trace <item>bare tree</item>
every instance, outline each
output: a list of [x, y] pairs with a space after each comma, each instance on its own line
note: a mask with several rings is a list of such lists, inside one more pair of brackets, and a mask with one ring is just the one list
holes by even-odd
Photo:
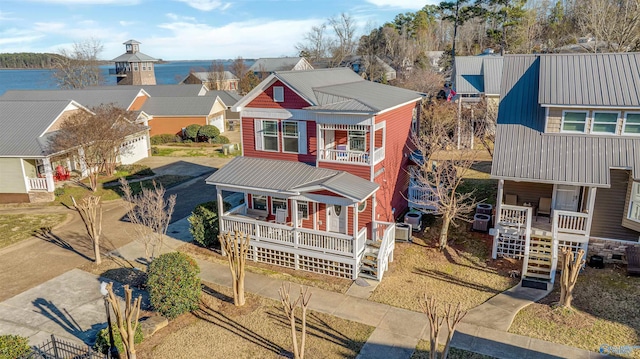
[[355, 20], [348, 14], [342, 13], [337, 17], [333, 17], [328, 20], [336, 38], [335, 42], [331, 50], [334, 64], [340, 64], [346, 56], [352, 55], [356, 53], [357, 42], [355, 38], [356, 28]]
[[[294, 359], [304, 359], [305, 354], [306, 332], [306, 316], [308, 307], [312, 293], [308, 293], [308, 287], [304, 289], [300, 286], [300, 293], [297, 299], [293, 302], [290, 296], [290, 284], [287, 286], [283, 283], [281, 287], [278, 291], [285, 315], [289, 319], [290, 323], [293, 348], [294, 355]], [[298, 345], [296, 325], [295, 311], [299, 304], [301, 311], [301, 336], [300, 345]]]
[[136, 236], [136, 240], [140, 241], [144, 246], [147, 259], [153, 259], [161, 251], [166, 233], [174, 208], [176, 200], [176, 195], [171, 195], [165, 200], [165, 195], [166, 191], [162, 186], [157, 185], [154, 180], [152, 188], [147, 188], [141, 185], [141, 190], [139, 194], [134, 194], [128, 182], [123, 177], [120, 180], [124, 203], [129, 221], [135, 225]]
[[484, 112], [484, 115], [481, 120], [475, 120], [474, 134], [492, 158], [494, 149], [498, 109], [498, 102], [484, 97], [480, 102], [477, 107], [478, 112]]
[[142, 296], [138, 296], [132, 303], [132, 291], [127, 284], [124, 288], [125, 297], [124, 299], [125, 305], [125, 310], [123, 312], [118, 299], [113, 290], [113, 283], [108, 283], [106, 287], [107, 293], [107, 299], [113, 310], [116, 320], [116, 324], [120, 333], [126, 356], [127, 359], [136, 359], [135, 340], [135, 334], [139, 323], [140, 309]]
[[328, 50], [331, 46], [331, 41], [326, 34], [326, 24], [320, 24], [322, 25], [312, 26], [311, 30], [304, 35], [304, 42], [297, 43], [296, 48], [299, 52], [308, 54], [309, 58], [312, 62], [321, 60], [327, 57]]
[[232, 237], [231, 233], [220, 234], [219, 237], [221, 245], [228, 260], [229, 267], [232, 277], [234, 297], [234, 305], [241, 306], [245, 304], [244, 286], [245, 272], [245, 268], [247, 253], [250, 247], [250, 236], [237, 231], [236, 231]]
[[578, 27], [584, 35], [590, 35], [595, 37], [596, 42], [591, 50], [598, 51], [598, 42], [603, 41], [607, 51], [620, 52], [624, 52], [636, 50], [640, 47], [640, 0], [586, 0], [576, 2], [576, 7]]
[[446, 322], [448, 331], [444, 350], [442, 354], [442, 359], [446, 359], [449, 352], [451, 340], [455, 332], [457, 326], [467, 313], [467, 311], [461, 310], [459, 302], [455, 308], [451, 304], [447, 304], [444, 308], [442, 316], [439, 313], [438, 304], [435, 298], [428, 298], [425, 292], [424, 300], [420, 302], [423, 311], [427, 316], [430, 329], [430, 359], [437, 359], [437, 340], [443, 322]]
[[100, 172], [105, 172], [108, 177], [114, 171], [118, 155], [129, 150], [122, 146], [127, 136], [143, 130], [141, 126], [134, 124], [128, 120], [130, 113], [112, 104], [102, 105], [92, 108], [91, 112], [83, 110], [78, 110], [62, 122], [59, 129], [54, 134], [49, 143], [50, 148], [52, 152], [66, 152], [73, 149], [77, 149], [81, 166], [85, 167], [88, 176], [90, 180], [90, 188], [96, 192]]
[[584, 250], [580, 249], [578, 251], [574, 261], [574, 252], [569, 248], [563, 246], [562, 251], [563, 270], [562, 270], [560, 282], [561, 292], [560, 299], [558, 304], [563, 307], [572, 309], [573, 292], [580, 270], [585, 265], [584, 254]]
[[78, 204], [72, 196], [72, 200], [75, 208], [80, 215], [93, 246], [96, 265], [101, 265], [100, 243], [100, 239], [102, 228], [102, 220], [103, 214], [102, 207], [100, 203], [101, 196], [87, 196]]
[[225, 70], [224, 65], [221, 61], [213, 61], [211, 65], [207, 74], [207, 78], [209, 85], [209, 90], [229, 90], [226, 80]]
[[77, 89], [99, 85], [103, 83], [102, 73], [99, 67], [99, 56], [103, 50], [103, 45], [99, 40], [91, 38], [73, 44], [71, 49], [59, 49], [60, 59], [56, 62], [52, 76], [60, 88], [67, 89]]
[[475, 203], [473, 191], [464, 193], [459, 190], [465, 176], [471, 167], [476, 161], [476, 152], [468, 148], [462, 148], [456, 151], [456, 139], [457, 119], [455, 105], [447, 102], [432, 102], [423, 113], [424, 116], [419, 134], [413, 137], [413, 143], [415, 147], [422, 155], [423, 159], [419, 165], [419, 169], [413, 172], [414, 182], [424, 192], [433, 194], [428, 196], [421, 196], [417, 203], [435, 208], [437, 213], [442, 216], [442, 226], [439, 237], [438, 246], [440, 250], [444, 250], [448, 243], [448, 233], [450, 225], [458, 226], [457, 220], [469, 221], [468, 214], [474, 209]]

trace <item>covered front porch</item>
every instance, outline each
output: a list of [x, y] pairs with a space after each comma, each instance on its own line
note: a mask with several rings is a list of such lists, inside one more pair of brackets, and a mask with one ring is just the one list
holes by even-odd
[[318, 160], [321, 161], [348, 163], [369, 165], [378, 163], [384, 159], [385, 153], [384, 147], [386, 134], [385, 121], [374, 125], [355, 124], [351, 125], [344, 124], [322, 123], [318, 123]]

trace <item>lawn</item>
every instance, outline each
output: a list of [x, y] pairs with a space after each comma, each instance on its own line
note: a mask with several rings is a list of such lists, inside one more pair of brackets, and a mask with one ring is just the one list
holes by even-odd
[[[289, 322], [284, 316], [279, 302], [247, 293], [247, 305], [238, 308], [232, 304], [231, 289], [208, 283], [203, 283], [204, 292], [199, 309], [190, 314], [182, 315], [137, 347], [137, 355], [138, 359], [153, 358], [273, 358], [293, 357], [290, 351], [292, 349]], [[355, 358], [366, 341], [373, 331], [373, 327], [309, 310], [307, 317], [306, 359]]]
[[[213, 157], [230, 158], [235, 156], [233, 155], [224, 155], [220, 144], [214, 145], [206, 144], [210, 146], [202, 146], [200, 143], [198, 147], [186, 146], [178, 147], [178, 144], [173, 145], [152, 146], [152, 156], [179, 157]], [[236, 150], [235, 154], [239, 154], [240, 152]]]
[[[640, 339], [640, 306], [637, 301], [640, 296], [640, 277], [627, 277], [624, 269], [609, 267], [600, 270], [587, 267], [580, 275], [575, 288], [573, 305], [576, 311], [570, 311], [552, 306], [559, 300], [559, 288], [557, 288], [546, 298], [525, 308], [518, 313], [509, 331], [513, 333], [527, 336], [598, 352], [603, 344], [615, 347], [639, 345]], [[640, 358], [640, 347], [631, 354], [625, 357]]]
[[0, 217], [0, 248], [6, 247], [32, 237], [34, 232], [42, 228], [52, 227], [65, 221], [68, 215], [64, 214], [30, 215], [24, 214], [5, 214]]
[[[450, 347], [449, 353], [447, 359], [492, 359], [493, 357], [480, 354], [452, 347]], [[411, 358], [412, 359], [428, 359], [430, 352], [430, 342], [427, 340], [421, 340], [416, 347], [416, 349]], [[438, 349], [439, 357], [444, 349], [444, 345], [440, 345]]]
[[370, 300], [416, 311], [421, 311], [419, 300], [425, 293], [430, 297], [434, 297], [441, 303], [461, 304], [463, 310], [474, 308], [497, 294], [517, 284], [517, 279], [509, 277], [509, 270], [521, 268], [521, 262], [507, 259], [492, 260], [490, 257], [491, 237], [485, 234], [468, 231], [469, 224], [461, 224], [460, 228], [450, 228], [449, 247], [442, 253], [435, 246], [435, 240], [439, 232], [439, 223], [432, 216], [428, 216], [427, 227], [422, 234], [414, 232], [414, 239], [412, 243], [396, 243], [394, 259], [381, 282], [371, 296]]

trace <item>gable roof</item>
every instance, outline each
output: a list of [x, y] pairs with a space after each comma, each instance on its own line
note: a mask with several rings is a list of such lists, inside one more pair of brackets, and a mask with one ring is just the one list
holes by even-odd
[[154, 116], [206, 116], [210, 114], [216, 100], [218, 100], [218, 97], [204, 96], [197, 96], [193, 97], [151, 97], [145, 102], [140, 110], [145, 113]]
[[41, 157], [46, 155], [47, 142], [42, 137], [45, 132], [60, 116], [66, 110], [83, 108], [77, 103], [70, 100], [57, 100], [55, 101], [0, 101], [0, 119], [3, 129], [0, 133], [0, 156], [10, 157], [13, 156], [27, 156]]
[[281, 57], [279, 58], [260, 58], [250, 67], [248, 71], [253, 72], [264, 72], [287, 71], [292, 70], [301, 62], [306, 62], [308, 66], [312, 66], [302, 57]]
[[201, 84], [159, 84], [157, 85], [115, 85], [93, 86], [85, 88], [85, 90], [112, 91], [119, 91], [125, 89], [134, 89], [143, 90], [152, 97], [171, 97], [173, 96], [178, 97], [201, 96], [205, 95], [207, 91], [205, 86]]
[[[204, 72], [192, 72], [184, 79], [182, 81], [186, 80], [189, 76], [193, 76], [203, 82], [208, 82], [210, 81], [209, 77], [210, 77], [211, 72], [206, 71]], [[238, 80], [238, 79], [234, 74], [229, 71], [224, 71], [223, 76], [224, 74], [224, 80]]]
[[250, 103], [256, 96], [264, 91], [275, 82], [279, 80], [297, 93], [311, 105], [305, 109], [321, 111], [344, 111], [376, 113], [392, 107], [420, 99], [423, 95], [417, 92], [365, 80], [348, 68], [332, 68], [312, 70], [277, 72], [272, 74], [244, 97], [233, 107], [235, 112]]
[[211, 184], [245, 188], [294, 195], [309, 191], [328, 190], [350, 199], [356, 202], [363, 201], [378, 189], [379, 185], [346, 172], [314, 167], [300, 162], [275, 160], [247, 157], [237, 157], [206, 179], [206, 183]]
[[223, 102], [225, 106], [230, 107], [236, 104], [242, 97], [235, 91], [217, 90], [207, 91], [206, 96], [215, 96], [219, 97], [222, 102]]
[[115, 89], [108, 91], [97, 91], [84, 89], [68, 90], [7, 90], [0, 98], [1, 101], [10, 100], [40, 101], [61, 100], [73, 100], [86, 107], [95, 107], [104, 104], [112, 103], [116, 106], [127, 110], [141, 93], [147, 95], [145, 91], [137, 87]]
[[461, 56], [455, 57], [453, 73], [452, 77], [454, 80], [454, 90], [460, 94], [477, 94], [498, 95], [500, 92], [500, 80], [502, 75], [503, 57], [490, 55], [492, 56]]
[[[545, 110], [539, 102], [540, 93], [550, 90], [543, 86], [541, 63], [550, 60], [544, 58], [558, 55], [505, 55], [502, 80], [494, 156], [491, 177], [521, 181], [525, 180], [548, 183], [559, 183], [605, 187], [609, 187], [610, 183], [609, 173], [611, 168], [630, 168], [635, 179], [640, 179], [640, 138], [637, 137], [569, 134], [563, 133], [544, 133], [545, 121]], [[611, 72], [605, 78], [606, 82], [621, 81], [611, 77], [625, 72]], [[601, 54], [581, 54], [587, 57], [592, 56], [597, 57]], [[628, 57], [636, 57], [633, 53]]]
[[539, 103], [546, 105], [556, 105], [618, 107], [635, 107], [640, 108], [640, 53], [599, 53], [597, 54], [551, 54], [540, 57], [540, 84]]

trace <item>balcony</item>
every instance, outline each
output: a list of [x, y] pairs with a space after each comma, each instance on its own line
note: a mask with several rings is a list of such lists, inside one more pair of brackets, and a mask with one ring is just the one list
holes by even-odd
[[320, 124], [318, 135], [318, 160], [329, 162], [336, 162], [363, 165], [373, 165], [382, 161], [385, 157], [385, 146], [386, 130], [385, 123], [383, 122], [374, 126], [364, 125]]

